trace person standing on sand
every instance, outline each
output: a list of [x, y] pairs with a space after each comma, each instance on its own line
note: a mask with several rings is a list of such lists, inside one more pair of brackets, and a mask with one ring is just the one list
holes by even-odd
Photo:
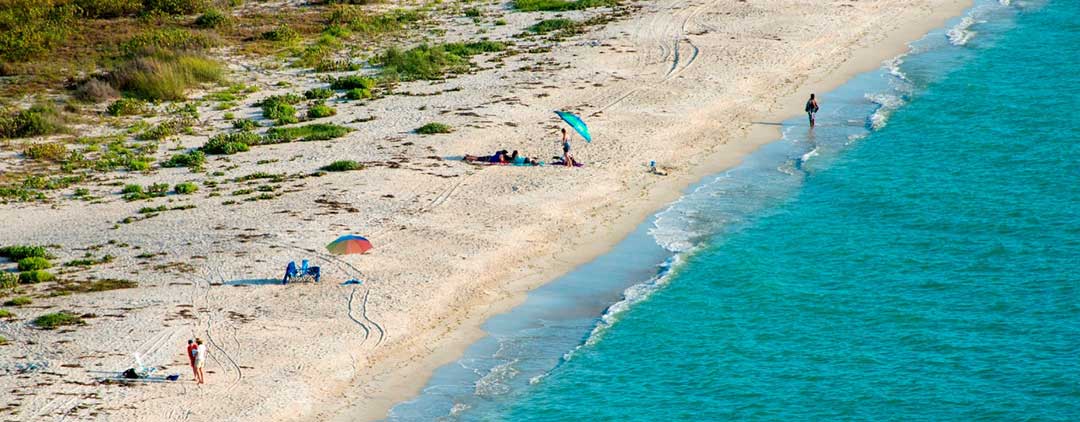
[[568, 168], [569, 167], [573, 166], [573, 160], [570, 154], [570, 147], [569, 138], [566, 128], [561, 128], [562, 138], [563, 160]]
[[810, 97], [805, 106], [805, 111], [807, 112], [809, 119], [809, 123], [811, 128], [815, 127], [815, 118], [818, 111], [819, 107], [814, 94], [812, 93]]
[[207, 349], [201, 338], [196, 338], [195, 343], [196, 341], [197, 346], [195, 350], [195, 367], [197, 383], [201, 385], [205, 383], [203, 370], [207, 355]]
[[188, 345], [186, 349], [186, 353], [188, 358], [196, 381], [198, 381], [198, 370], [196, 366], [196, 354], [197, 346], [193, 339], [188, 339]]

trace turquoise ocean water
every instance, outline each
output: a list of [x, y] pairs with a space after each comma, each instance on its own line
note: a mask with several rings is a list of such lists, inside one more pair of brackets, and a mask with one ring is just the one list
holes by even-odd
[[460, 361], [439, 370], [421, 395], [394, 408], [389, 420], [534, 421], [613, 420], [623, 421], [698, 420], [1080, 420], [1080, 113], [1080, 3], [1074, 0], [1024, 1], [980, 1], [963, 16], [912, 44], [911, 51], [823, 96], [818, 128], [811, 132], [802, 118], [761, 124], [782, 124], [783, 138], [750, 156], [742, 166], [702, 181], [604, 257], [531, 294], [526, 304], [484, 326], [491, 335], [470, 348]]

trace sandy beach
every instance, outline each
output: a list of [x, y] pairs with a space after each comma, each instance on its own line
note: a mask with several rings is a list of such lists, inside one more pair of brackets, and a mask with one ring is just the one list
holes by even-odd
[[[776, 122], [799, 113], [809, 92], [824, 92], [904, 51], [906, 44], [961, 13], [970, 1], [699, 1], [667, 0], [636, 3], [630, 14], [552, 45], [549, 51], [494, 60], [480, 55], [478, 70], [440, 82], [406, 82], [397, 89], [411, 92], [361, 104], [342, 104], [330, 120], [354, 130], [336, 141], [275, 144], [207, 163], [207, 171], [221, 171], [222, 195], [172, 195], [151, 201], [125, 202], [117, 195], [123, 183], [178, 183], [193, 179], [185, 169], [164, 169], [154, 174], [127, 173], [102, 180], [89, 190], [105, 200], [0, 204], [0, 244], [49, 245], [59, 261], [110, 255], [109, 262], [72, 273], [83, 278], [135, 280], [137, 288], [34, 299], [34, 304], [11, 309], [18, 317], [0, 321], [0, 333], [11, 343], [0, 347], [0, 390], [13, 392], [0, 401], [4, 420], [289, 420], [352, 421], [381, 419], [393, 405], [416, 394], [435, 368], [451, 361], [482, 334], [481, 322], [520, 303], [526, 292], [603, 253], [647, 217], [705, 175], [728, 168], [757, 147], [778, 137]], [[571, 141], [583, 168], [478, 166], [461, 162], [459, 156], [508, 149], [549, 161], [560, 152], [558, 109], [577, 112], [589, 123], [594, 142]], [[326, 85], [317, 76], [231, 60], [231, 78], [262, 87], [250, 100]], [[126, 386], [97, 380], [136, 365], [136, 357], [159, 374], [180, 374], [180, 381]], [[504, 40], [537, 21], [544, 12], [510, 12], [498, 3], [483, 6], [508, 21], [484, 35]], [[195, 386], [184, 353], [185, 340], [198, 336], [209, 342], [207, 385]], [[323, 247], [341, 234], [364, 234], [376, 248], [361, 256], [329, 257]], [[279, 284], [286, 263], [305, 259], [323, 268], [322, 283]], [[28, 323], [34, 316], [63, 310], [84, 316], [85, 325], [57, 330], [39, 330]], [[224, 204], [235, 190], [257, 189], [272, 182], [242, 177], [258, 172], [274, 175], [273, 199]], [[318, 168], [341, 158], [367, 164], [363, 170], [311, 176]], [[144, 206], [195, 206], [120, 225]], [[419, 135], [410, 131], [435, 120], [457, 128], [449, 134]], [[468, 38], [461, 20], [443, 21], [448, 41]], [[209, 107], [199, 117], [217, 130], [231, 126]], [[180, 136], [181, 147], [202, 146], [212, 131]], [[599, 10], [564, 12], [562, 16], [586, 20]], [[650, 160], [668, 170], [667, 177], [647, 173]], [[16, 149], [3, 149], [0, 162], [19, 159]], [[258, 117], [259, 109], [248, 105], [240, 117]], [[360, 286], [340, 284], [353, 276], [364, 281]]]

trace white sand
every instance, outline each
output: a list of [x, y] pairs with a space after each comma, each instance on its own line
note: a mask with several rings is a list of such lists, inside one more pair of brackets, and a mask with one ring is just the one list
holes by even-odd
[[[502, 67], [480, 60], [485, 70], [436, 84], [404, 83], [401, 90], [423, 93], [461, 87], [437, 96], [394, 96], [364, 105], [340, 104], [333, 120], [358, 130], [339, 140], [258, 147], [207, 166], [212, 171], [238, 165], [219, 180], [256, 172], [309, 173], [338, 158], [369, 162], [399, 161], [401, 168], [380, 167], [284, 182], [285, 193], [277, 199], [221, 206], [240, 185], [230, 183], [219, 198], [200, 194], [128, 203], [119, 199], [115, 185], [93, 189], [108, 202], [92, 205], [76, 201], [0, 206], [0, 243], [60, 244], [60, 261], [81, 257], [87, 247], [117, 240], [90, 253], [115, 255], [116, 261], [81, 274], [132, 279], [141, 283], [137, 289], [39, 299], [30, 307], [14, 309], [20, 318], [0, 324], [0, 333], [13, 343], [0, 348], [0, 383], [4, 420], [157, 420], [371, 420], [381, 418], [392, 405], [417, 393], [433, 369], [452, 360], [483, 333], [477, 327], [488, 317], [520, 302], [525, 292], [600, 254], [700, 176], [731, 166], [756, 147], [776, 137], [776, 127], [752, 123], [778, 121], [799, 112], [808, 92], [825, 92], [857, 72], [871, 69], [970, 4], [964, 0], [799, 1], [795, 0], [705, 1], [665, 0], [645, 3], [632, 17], [559, 44], [552, 53], [517, 55]], [[458, 162], [427, 158], [517, 149], [546, 160], [560, 152], [553, 109], [574, 109], [586, 118], [597, 141], [587, 145], [576, 139], [573, 152], [588, 165], [581, 169], [496, 167], [480, 168]], [[349, 276], [340, 263], [320, 260], [309, 252], [348, 232], [367, 235], [377, 248], [366, 255], [343, 258], [360, 270], [364, 286], [339, 286]], [[179, 373], [184, 382], [127, 387], [94, 384], [95, 371], [118, 371], [132, 366], [134, 352], [161, 373]], [[235, 280], [277, 279], [288, 261], [311, 258], [325, 270], [323, 284], [231, 286]], [[312, 77], [238, 70], [234, 78], [266, 87], [244, 103], [272, 93], [297, 92]], [[194, 386], [184, 355], [185, 340], [194, 335], [211, 341], [207, 386]], [[98, 315], [72, 330], [42, 331], [28, 326], [34, 316], [63, 309]], [[194, 210], [163, 212], [159, 217], [110, 228], [142, 206], [197, 204]], [[178, 182], [196, 178], [185, 169], [167, 169], [151, 176], [133, 176], [124, 183]], [[537, 20], [539, 14], [510, 13], [494, 35], [517, 32]], [[449, 135], [419, 136], [408, 132], [430, 121], [446, 122], [459, 129]], [[650, 159], [673, 170], [666, 178], [645, 173]], [[183, 138], [184, 146], [199, 146], [209, 133]], [[281, 78], [298, 81], [296, 88], [268, 88]], [[16, 375], [19, 364], [47, 365], [44, 369]], [[203, 117], [224, 129], [219, 111]], [[135, 255], [160, 252], [161, 256], [141, 260]], [[378, 118], [368, 123], [350, 123], [370, 115]], [[537, 64], [547, 71], [520, 69]], [[190, 263], [189, 269], [163, 264]]]

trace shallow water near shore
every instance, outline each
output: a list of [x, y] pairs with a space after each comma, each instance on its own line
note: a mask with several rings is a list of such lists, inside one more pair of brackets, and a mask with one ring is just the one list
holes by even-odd
[[437, 371], [420, 397], [395, 407], [389, 420], [795, 420], [851, 418], [882, 420], [1073, 420], [1080, 416], [1080, 276], [1080, 164], [1080, 119], [1076, 75], [1080, 73], [1080, 12], [1073, 1], [980, 1], [966, 15], [912, 45], [912, 51], [823, 95], [819, 126], [810, 132], [804, 118], [760, 123], [782, 125], [783, 139], [759, 149], [736, 168], [702, 181], [606, 255], [529, 294], [526, 303], [484, 325], [490, 336], [472, 346], [461, 360]]

